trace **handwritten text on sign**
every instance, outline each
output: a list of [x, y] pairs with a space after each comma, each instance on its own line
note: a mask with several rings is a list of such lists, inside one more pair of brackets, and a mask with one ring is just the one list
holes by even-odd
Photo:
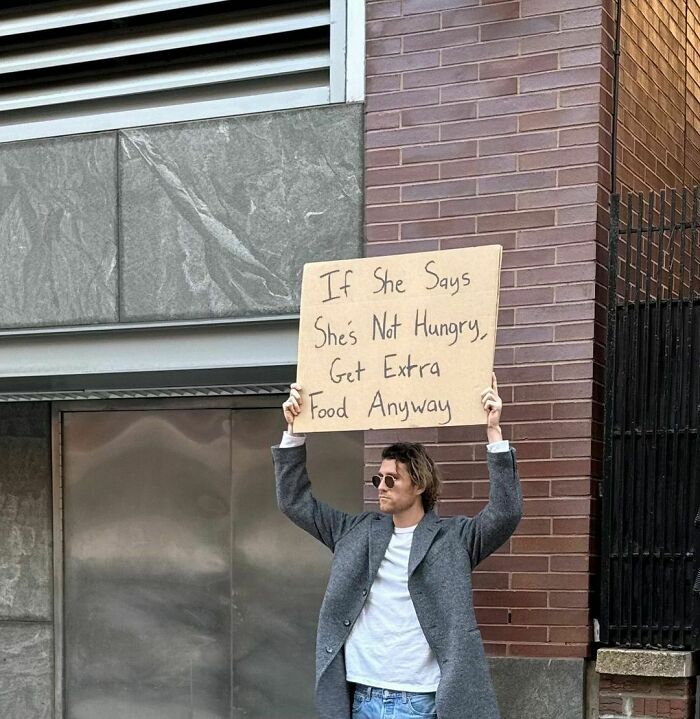
[[302, 386], [303, 407], [293, 426], [297, 432], [482, 424], [486, 421], [479, 393], [491, 385], [497, 321], [501, 249], [500, 244], [466, 249], [307, 264], [303, 273], [297, 380]]

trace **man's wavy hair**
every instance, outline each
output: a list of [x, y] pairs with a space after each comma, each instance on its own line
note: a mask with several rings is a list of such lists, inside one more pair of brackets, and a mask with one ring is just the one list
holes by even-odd
[[427, 453], [423, 445], [419, 443], [396, 443], [384, 448], [382, 452], [382, 460], [387, 459], [403, 463], [406, 467], [414, 485], [424, 490], [421, 496], [424, 510], [427, 512], [433, 509], [439, 496], [441, 480], [437, 466]]

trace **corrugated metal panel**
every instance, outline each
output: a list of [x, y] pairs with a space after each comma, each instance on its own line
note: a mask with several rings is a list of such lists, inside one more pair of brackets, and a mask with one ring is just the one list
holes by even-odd
[[254, 396], [283, 395], [288, 392], [288, 384], [259, 384], [257, 385], [230, 385], [129, 389], [117, 389], [32, 392], [20, 393], [0, 392], [0, 403], [35, 401], [94, 400], [123, 399], [144, 399], [178, 397], [233, 396]]

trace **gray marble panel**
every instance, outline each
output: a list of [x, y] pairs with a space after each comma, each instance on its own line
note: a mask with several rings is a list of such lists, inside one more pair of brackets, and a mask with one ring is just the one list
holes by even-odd
[[116, 320], [116, 137], [114, 133], [5, 144], [0, 145], [0, 325], [6, 327], [97, 323]]
[[12, 404], [2, 407], [0, 413], [0, 619], [52, 619], [52, 601], [51, 476], [49, 426], [47, 406], [43, 404], [31, 405]]
[[140, 320], [283, 314], [298, 311], [301, 273], [304, 262], [361, 256], [362, 243], [362, 105], [341, 105], [261, 114], [124, 131], [120, 138], [121, 319]]
[[586, 662], [582, 659], [538, 658], [515, 657], [495, 657], [489, 659], [492, 678], [503, 719], [584, 719], [585, 687]]
[[4, 719], [51, 719], [53, 712], [53, 631], [50, 624], [0, 622], [0, 716]]

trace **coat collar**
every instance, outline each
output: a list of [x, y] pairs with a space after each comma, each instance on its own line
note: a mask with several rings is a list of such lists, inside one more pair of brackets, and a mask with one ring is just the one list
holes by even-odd
[[[370, 586], [374, 579], [392, 536], [394, 527], [392, 514], [382, 514], [378, 513], [371, 522], [370, 527], [369, 556], [369, 582]], [[415, 529], [409, 558], [408, 573], [409, 578], [413, 572], [425, 556], [434, 538], [439, 525], [439, 519], [434, 510], [430, 510], [422, 518]]]

